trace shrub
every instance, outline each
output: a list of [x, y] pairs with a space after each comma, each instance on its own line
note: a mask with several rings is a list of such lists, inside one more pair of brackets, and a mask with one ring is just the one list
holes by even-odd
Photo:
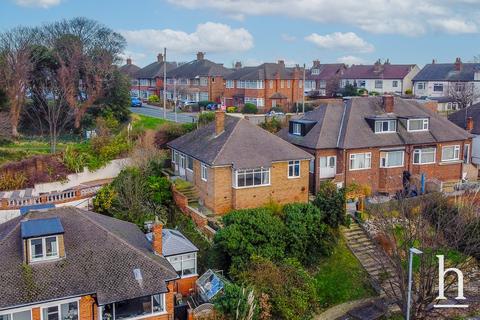
[[413, 92], [412, 89], [409, 88], [405, 90], [405, 94], [408, 95], [412, 95]]
[[258, 304], [255, 297], [253, 289], [244, 288], [232, 283], [227, 282], [224, 287], [223, 294], [216, 297], [214, 300], [215, 309], [221, 313], [226, 319], [234, 319], [241, 320], [257, 319], [258, 315]]
[[243, 113], [246, 114], [256, 114], [258, 113], [258, 109], [256, 105], [252, 103], [245, 103], [243, 109]]
[[112, 185], [109, 184], [102, 187], [97, 193], [93, 201], [94, 210], [95, 212], [107, 215], [112, 215], [112, 209], [115, 204], [116, 200], [116, 193]]
[[374, 91], [370, 91], [369, 94], [371, 96], [379, 96], [380, 94], [378, 92]]
[[226, 108], [226, 112], [229, 113], [234, 113], [238, 111], [238, 108], [235, 106], [230, 106]]
[[154, 94], [155, 95], [150, 95], [147, 100], [148, 100], [149, 103], [159, 103], [160, 101], [160, 100], [159, 96]]
[[204, 112], [200, 113], [198, 121], [198, 124], [201, 126], [205, 125], [215, 120], [215, 112], [207, 111], [208, 112]]
[[345, 225], [347, 221], [346, 218], [346, 198], [345, 189], [337, 189], [336, 185], [329, 181], [321, 183], [316, 197], [314, 203], [320, 210], [322, 212], [328, 213], [326, 216], [325, 222], [333, 228], [337, 228], [341, 225]]
[[282, 122], [277, 119], [278, 118], [274, 117], [271, 119], [261, 123], [260, 126], [261, 127], [266, 130], [272, 133], [275, 133], [282, 129]]
[[24, 173], [18, 172], [14, 174], [7, 172], [0, 174], [0, 191], [3, 190], [13, 190], [22, 189], [26, 187], [27, 183], [27, 178]]

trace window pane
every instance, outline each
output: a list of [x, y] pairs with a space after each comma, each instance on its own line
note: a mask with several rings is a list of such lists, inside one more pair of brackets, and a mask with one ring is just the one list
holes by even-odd
[[57, 250], [57, 237], [50, 237], [46, 238], [46, 256], [49, 257], [53, 257], [58, 255]]
[[252, 186], [253, 184], [253, 172], [250, 171], [245, 174], [245, 186]]
[[10, 314], [6, 314], [4, 315], [0, 315], [0, 320], [11, 320], [10, 318]]
[[53, 307], [43, 308], [43, 320], [59, 320], [59, 314], [58, 307], [56, 306], [51, 306]]
[[294, 175], [296, 176], [300, 176], [300, 165], [299, 161], [296, 161], [295, 166], [294, 165], [295, 170]]
[[70, 303], [62, 304], [61, 307], [61, 319], [64, 320], [78, 320], [78, 303], [76, 302], [72, 302]]
[[327, 167], [327, 157], [320, 157], [320, 167], [323, 168]]
[[115, 303], [115, 319], [122, 319], [139, 316], [147, 314], [152, 313], [152, 308], [151, 297], [149, 296], [147, 297], [137, 298]]
[[[31, 320], [31, 311], [29, 310], [25, 311], [19, 312], [16, 313], [13, 313], [13, 320]], [[1, 319], [1, 315], [0, 317]]]
[[244, 173], [238, 173], [237, 178], [237, 185], [238, 187], [242, 187], [245, 186], [245, 177]]
[[454, 157], [454, 148], [452, 147], [444, 147], [442, 151], [442, 159], [445, 160], [452, 160]]
[[422, 152], [422, 163], [428, 163], [433, 162], [435, 161], [434, 156], [434, 149], [430, 148], [426, 149], [423, 149]]
[[32, 258], [39, 258], [43, 257], [43, 252], [42, 239], [35, 239], [31, 240], [31, 254]]
[[262, 183], [261, 171], [259, 170], [257, 171], [255, 171], [254, 176], [254, 185], [261, 185]]
[[395, 151], [393, 152], [389, 152], [388, 155], [388, 165], [389, 167], [396, 166], [401, 166], [403, 163], [403, 151]]
[[163, 294], [157, 294], [159, 295], [154, 295], [152, 296], [153, 302], [153, 312], [160, 312], [164, 311], [164, 305]]
[[263, 171], [262, 176], [262, 180], [263, 184], [269, 184], [269, 170], [265, 170], [267, 171]]

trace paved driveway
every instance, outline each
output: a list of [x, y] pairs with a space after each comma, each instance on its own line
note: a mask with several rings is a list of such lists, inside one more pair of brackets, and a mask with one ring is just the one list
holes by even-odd
[[[164, 119], [164, 115], [163, 108], [145, 104], [141, 108], [135, 107], [131, 107], [130, 110], [134, 113], [147, 116]], [[181, 113], [177, 112], [177, 114], [171, 111], [167, 110], [166, 116], [167, 120], [180, 122], [181, 123], [191, 123], [197, 121], [198, 117], [196, 113]]]

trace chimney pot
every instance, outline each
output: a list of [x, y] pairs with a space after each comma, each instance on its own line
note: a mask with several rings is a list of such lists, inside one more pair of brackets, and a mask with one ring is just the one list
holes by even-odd
[[218, 136], [224, 132], [225, 126], [225, 112], [222, 110], [216, 110], [215, 115], [215, 136]]
[[127, 58], [126, 61], [127, 65], [131, 65], [132, 63], [132, 59], [131, 58]]
[[394, 104], [394, 99], [393, 95], [384, 95], [383, 98], [383, 107], [386, 113], [392, 113], [395, 111], [393, 110]]
[[161, 53], [160, 52], [157, 56], [157, 61], [159, 62], [163, 62], [164, 60], [163, 54]]
[[197, 60], [203, 60], [205, 55], [205, 53], [203, 52], [197, 52]]
[[468, 117], [467, 120], [466, 125], [466, 129], [469, 133], [470, 132], [473, 130], [474, 125], [474, 121], [472, 117]]
[[163, 225], [161, 222], [157, 221], [153, 224], [152, 231], [152, 236], [153, 234], [152, 241], [152, 247], [155, 253], [159, 255], [163, 255], [163, 250], [162, 237]]
[[436, 59], [432, 59], [432, 64], [435, 64], [436, 63]]
[[457, 57], [455, 63], [455, 70], [457, 71], [461, 71], [462, 67], [462, 62], [460, 57]]

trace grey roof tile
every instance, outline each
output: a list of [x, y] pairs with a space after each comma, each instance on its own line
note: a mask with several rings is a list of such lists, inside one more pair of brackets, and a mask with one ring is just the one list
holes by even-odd
[[480, 102], [467, 108], [459, 110], [449, 115], [448, 118], [449, 120], [464, 130], [466, 127], [466, 119], [471, 116], [473, 120], [473, 129], [471, 133], [476, 135], [480, 135]]
[[455, 71], [455, 63], [436, 63], [425, 65], [420, 71], [413, 79], [413, 81], [474, 81], [474, 74], [476, 71], [480, 71], [480, 63], [462, 63], [462, 67], [460, 71]]

